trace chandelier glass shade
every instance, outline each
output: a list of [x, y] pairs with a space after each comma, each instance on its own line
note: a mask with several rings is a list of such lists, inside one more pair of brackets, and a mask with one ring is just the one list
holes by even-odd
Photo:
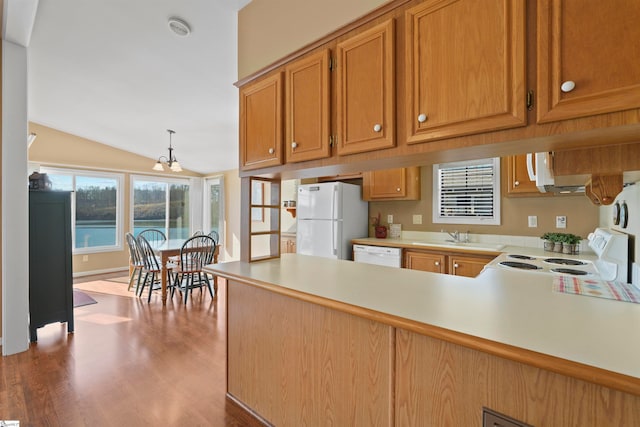
[[172, 141], [172, 135], [176, 132], [170, 129], [166, 129], [169, 134], [170, 145], [168, 149], [169, 151], [169, 156], [160, 156], [155, 164], [152, 169], [156, 171], [164, 171], [164, 165], [174, 172], [181, 172], [182, 169], [173, 152]]

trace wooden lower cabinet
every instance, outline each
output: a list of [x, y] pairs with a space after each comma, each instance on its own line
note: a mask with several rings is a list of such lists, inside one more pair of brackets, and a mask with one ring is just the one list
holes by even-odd
[[429, 251], [411, 250], [404, 250], [404, 268], [430, 272], [443, 273], [468, 277], [476, 277], [482, 270], [486, 264], [492, 260], [495, 256], [491, 255], [467, 255]]
[[227, 287], [227, 392], [232, 398], [263, 419], [276, 426], [330, 425], [341, 426], [393, 426], [393, 400], [394, 328], [384, 324], [238, 282], [229, 279]]
[[533, 426], [626, 426], [637, 425], [640, 421], [640, 397], [503, 358], [459, 345], [404, 330], [396, 329], [396, 426], [482, 426], [482, 408], [486, 407]]
[[491, 261], [494, 257], [490, 256], [478, 256], [456, 255], [448, 255], [448, 274], [469, 277], [476, 277], [482, 270], [487, 263]]
[[[555, 372], [552, 358], [455, 333], [447, 334], [435, 327], [405, 321], [400, 328], [396, 319], [375, 313], [376, 321], [366, 317], [369, 310], [363, 309], [356, 314], [347, 313], [330, 301], [319, 298], [311, 302], [231, 279], [227, 286], [227, 396], [268, 425], [287, 426], [316, 425], [365, 426], [482, 426], [482, 414], [485, 407], [524, 423], [535, 426], [640, 426], [640, 395], [631, 394]], [[576, 364], [572, 372], [595, 369]], [[514, 356], [518, 361], [497, 356], [495, 352]], [[429, 331], [438, 333], [439, 338], [428, 336]], [[455, 343], [456, 339], [470, 346]]]
[[418, 251], [404, 250], [404, 267], [410, 269], [438, 273], [446, 273], [446, 256], [442, 254], [429, 253]]

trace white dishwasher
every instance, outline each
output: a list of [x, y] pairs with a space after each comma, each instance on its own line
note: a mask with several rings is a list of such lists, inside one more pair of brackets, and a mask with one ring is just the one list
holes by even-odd
[[355, 262], [372, 264], [401, 268], [401, 255], [402, 249], [398, 248], [364, 245], [357, 244], [353, 246], [354, 260]]

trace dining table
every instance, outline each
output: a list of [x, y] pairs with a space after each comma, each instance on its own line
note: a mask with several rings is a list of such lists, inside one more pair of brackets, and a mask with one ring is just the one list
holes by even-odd
[[[178, 256], [183, 245], [187, 239], [168, 239], [164, 241], [156, 243], [150, 243], [156, 255], [160, 256], [161, 264], [161, 282], [162, 306], [166, 305], [167, 295], [167, 285], [168, 270], [167, 265], [169, 262], [171, 257]], [[214, 251], [213, 260], [214, 264], [218, 262], [219, 246], [217, 244]], [[214, 288], [217, 293], [217, 277], [214, 275]]]

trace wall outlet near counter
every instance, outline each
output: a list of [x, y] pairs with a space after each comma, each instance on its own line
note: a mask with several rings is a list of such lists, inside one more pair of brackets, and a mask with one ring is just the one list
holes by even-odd
[[388, 224], [392, 224], [393, 222], [393, 215], [389, 214], [388, 216], [387, 214], [387, 222]]
[[422, 215], [420, 214], [414, 214], [413, 217], [413, 224], [416, 225], [421, 225], [422, 223]]
[[533, 215], [532, 216], [528, 216], [528, 226], [529, 228], [533, 228], [537, 227], [537, 216]]
[[87, 255], [83, 255], [82, 258], [82, 262], [88, 262], [89, 258], [89, 256]]

